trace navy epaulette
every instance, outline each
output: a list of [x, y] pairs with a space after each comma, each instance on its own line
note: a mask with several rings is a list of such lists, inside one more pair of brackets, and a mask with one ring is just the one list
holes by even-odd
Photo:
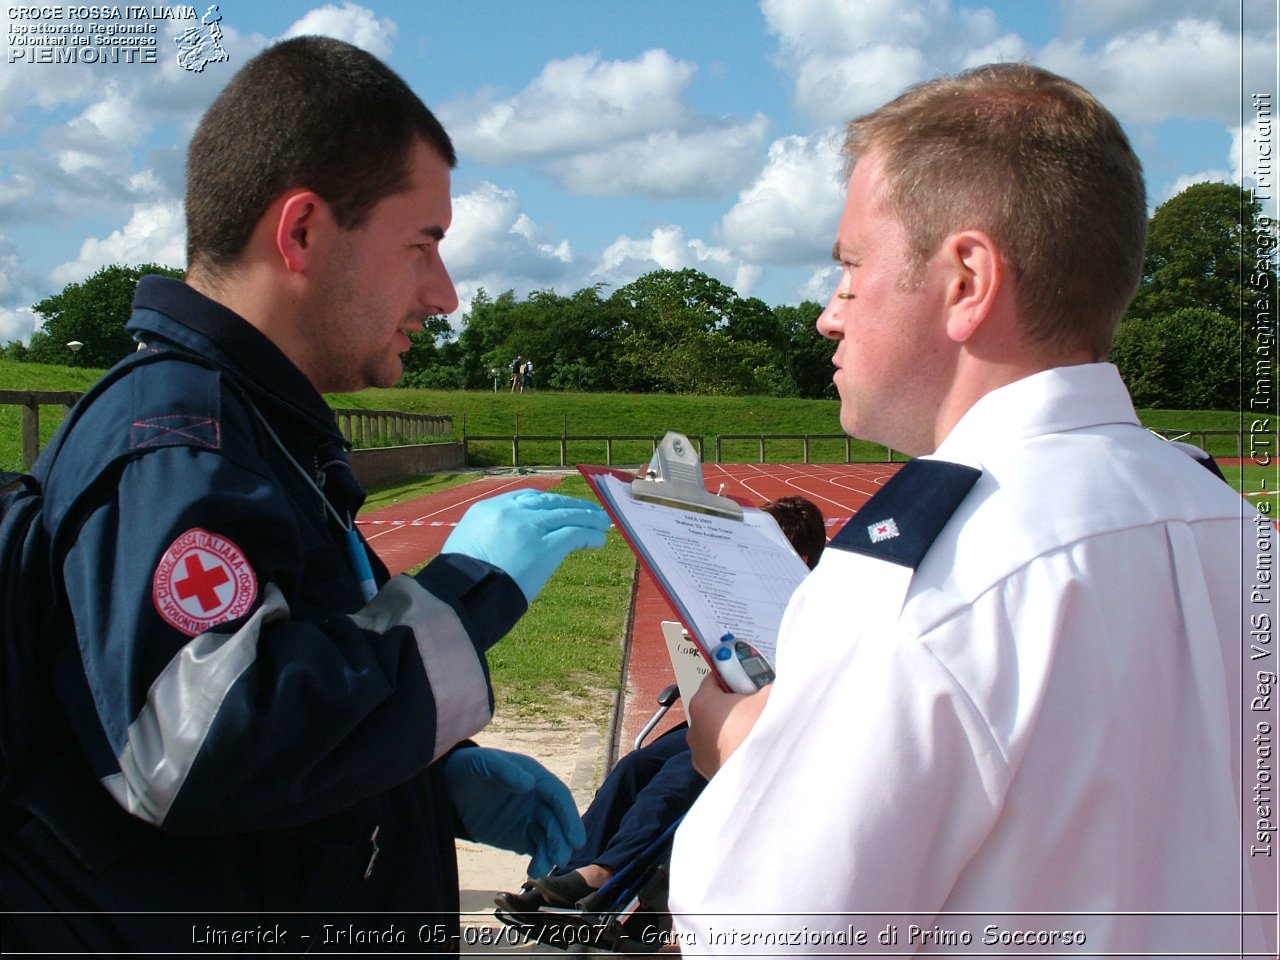
[[916, 459], [908, 462], [851, 518], [831, 541], [829, 546], [901, 565], [913, 569], [918, 566], [947, 522], [957, 509], [981, 474], [977, 469], [945, 461]]

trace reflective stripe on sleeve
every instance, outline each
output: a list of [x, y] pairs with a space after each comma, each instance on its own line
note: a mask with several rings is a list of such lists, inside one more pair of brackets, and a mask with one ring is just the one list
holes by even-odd
[[458, 743], [483, 729], [491, 719], [488, 681], [474, 645], [452, 607], [430, 593], [411, 577], [399, 574], [383, 586], [373, 601], [351, 619], [363, 628], [382, 632], [404, 624], [412, 629], [435, 702], [436, 738], [432, 758], [439, 758]]
[[262, 628], [273, 620], [287, 619], [290, 608], [276, 585], [266, 584], [262, 592], [263, 604], [235, 634], [208, 632], [195, 637], [180, 650], [151, 685], [144, 707], [128, 729], [126, 745], [119, 758], [120, 773], [104, 778], [103, 783], [121, 806], [137, 817], [161, 825], [201, 749], [225, 697], [244, 671], [255, 661]]

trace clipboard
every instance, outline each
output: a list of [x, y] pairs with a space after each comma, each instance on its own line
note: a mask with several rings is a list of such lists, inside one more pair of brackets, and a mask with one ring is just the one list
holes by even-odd
[[[641, 563], [651, 576], [708, 664], [716, 668], [715, 655], [725, 634], [758, 650], [770, 663], [774, 662], [778, 629], [790, 595], [810, 571], [771, 516], [763, 511], [706, 490], [700, 459], [689, 440], [679, 433], [667, 433], [648, 466], [638, 477], [617, 469], [579, 464], [578, 468]], [[726, 690], [722, 665], [715, 672]]]

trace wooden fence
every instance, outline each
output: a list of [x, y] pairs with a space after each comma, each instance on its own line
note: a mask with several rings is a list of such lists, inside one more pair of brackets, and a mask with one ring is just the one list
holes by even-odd
[[0, 405], [17, 405], [21, 411], [22, 463], [25, 470], [30, 470], [40, 453], [40, 405], [55, 405], [63, 407], [62, 416], [66, 413], [82, 394], [77, 392], [27, 391], [0, 390]]
[[[453, 430], [453, 418], [448, 416], [417, 414], [394, 411], [335, 409], [343, 436], [358, 447], [405, 445], [427, 442], [429, 438], [450, 435]], [[40, 453], [40, 407], [45, 406], [61, 406], [60, 419], [82, 395], [78, 392], [64, 391], [22, 391], [0, 390], [0, 405], [17, 405], [21, 411], [22, 462], [24, 469], [30, 470]]]
[[[643, 442], [649, 445], [650, 457], [666, 434], [606, 435], [573, 435], [565, 434], [545, 435], [525, 434], [503, 435], [473, 435], [464, 433], [462, 441], [464, 450], [464, 462], [470, 463], [469, 454], [471, 444], [478, 442], [496, 442], [509, 443], [512, 451], [512, 467], [521, 467], [520, 445], [530, 443], [559, 443], [559, 466], [570, 466], [569, 447], [571, 442], [576, 446], [588, 445], [592, 448], [590, 452], [574, 458], [572, 463], [593, 462], [598, 459], [599, 444], [603, 443], [605, 451], [604, 464], [610, 466], [614, 465], [614, 444], [624, 442]], [[699, 457], [703, 457], [704, 437], [691, 435], [690, 440], [697, 446]], [[536, 464], [523, 464], [530, 466], [552, 466], [544, 461]], [[634, 463], [634, 456], [625, 462]]]
[[[801, 462], [806, 463], [900, 462], [909, 459], [905, 454], [888, 447], [880, 446], [884, 454], [868, 456], [864, 453], [855, 459], [853, 445], [859, 442], [845, 434], [722, 434], [714, 437], [714, 458], [707, 458], [705, 436], [690, 436], [704, 462], [747, 462], [735, 451], [726, 456], [726, 447], [732, 443], [749, 443], [755, 448], [759, 463], [775, 462], [779, 456], [777, 450], [780, 445], [799, 444]], [[656, 434], [614, 435], [570, 434], [511, 434], [489, 435], [467, 434], [464, 427], [462, 441], [465, 463], [471, 463], [471, 445], [482, 442], [499, 443], [510, 446], [512, 467], [556, 465], [546, 455], [545, 447], [536, 451], [532, 458], [522, 455], [522, 448], [532, 444], [556, 444], [558, 448], [558, 465], [563, 467], [581, 462], [600, 463], [600, 444], [604, 444], [604, 465], [615, 466], [615, 443], [626, 441], [647, 443], [651, 456], [663, 436]], [[1209, 438], [1232, 437], [1235, 453], [1214, 452], [1216, 456], [1244, 457], [1244, 436], [1239, 431], [1169, 431], [1160, 434], [1209, 449]], [[843, 452], [839, 457], [815, 456], [814, 447], [820, 444], [827, 450], [834, 448]], [[624, 465], [638, 463], [634, 445], [623, 458]]]
[[453, 430], [453, 418], [449, 416], [407, 413], [399, 411], [380, 411], [343, 408], [335, 410], [341, 432], [346, 439], [357, 446], [402, 445], [424, 442], [428, 438], [450, 435]]
[[[544, 458], [541, 462], [521, 464], [521, 444], [540, 443], [557, 443], [559, 450], [559, 466], [568, 466], [572, 463], [598, 461], [599, 445], [604, 444], [604, 465], [615, 466], [615, 444], [623, 442], [646, 442], [651, 457], [665, 434], [607, 435], [573, 434], [552, 434], [480, 435], [464, 434], [462, 442], [468, 459], [471, 444], [479, 442], [498, 442], [510, 445], [513, 466], [551, 466]], [[699, 434], [688, 438], [697, 448], [700, 459], [704, 462], [743, 462], [739, 456], [727, 461], [723, 453], [727, 442], [748, 441], [758, 445], [759, 463], [768, 463], [768, 447], [777, 442], [800, 441], [803, 463], [815, 462], [812, 458], [812, 445], [822, 440], [844, 450], [843, 462], [852, 464], [854, 439], [845, 434], [725, 434], [714, 437], [714, 459], [706, 457], [706, 438]], [[886, 447], [883, 461], [907, 460], [904, 455]], [[633, 446], [623, 462], [633, 465], [636, 461]], [[570, 444], [579, 452], [570, 460]], [[829, 458], [816, 462], [831, 462]]]

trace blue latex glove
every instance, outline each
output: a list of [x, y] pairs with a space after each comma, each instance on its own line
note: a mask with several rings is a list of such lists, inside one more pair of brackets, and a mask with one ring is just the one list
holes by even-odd
[[458, 553], [487, 562], [501, 569], [515, 580], [528, 602], [532, 602], [567, 555], [576, 549], [603, 546], [610, 521], [604, 510], [593, 502], [573, 497], [522, 489], [478, 502], [468, 509], [444, 545], [441, 553]]
[[562, 782], [532, 758], [502, 750], [469, 746], [452, 751], [444, 760], [443, 773], [450, 798], [470, 837], [478, 842], [532, 856], [530, 876], [544, 876], [557, 864], [566, 862], [572, 851], [586, 843], [585, 831], [571, 793]]

